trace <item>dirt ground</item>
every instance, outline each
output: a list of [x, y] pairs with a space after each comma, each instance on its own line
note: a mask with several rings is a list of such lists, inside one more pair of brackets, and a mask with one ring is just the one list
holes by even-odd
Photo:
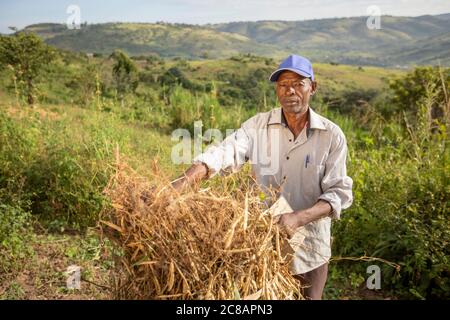
[[[34, 236], [31, 244], [34, 252], [22, 261], [12, 273], [0, 274], [0, 299], [102, 299], [108, 299], [112, 297], [109, 287], [109, 278], [112, 271], [112, 261], [108, 260], [107, 249], [93, 234], [86, 236], [59, 234], [61, 235], [48, 235], [42, 234]], [[81, 267], [81, 280], [80, 289], [68, 289], [66, 283], [67, 276], [66, 271], [69, 265], [76, 265]]]

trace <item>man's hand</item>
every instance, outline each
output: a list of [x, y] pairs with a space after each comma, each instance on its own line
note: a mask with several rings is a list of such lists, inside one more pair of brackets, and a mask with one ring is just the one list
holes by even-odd
[[203, 179], [207, 179], [208, 177], [209, 172], [208, 168], [205, 164], [201, 163], [197, 164], [195, 164], [190, 167], [184, 174], [172, 182], [172, 186], [176, 191], [181, 192], [185, 186], [191, 185], [195, 183], [197, 183]]
[[281, 227], [281, 228], [285, 230], [289, 236], [292, 236], [297, 228], [304, 226], [309, 223], [328, 216], [331, 214], [332, 208], [328, 202], [323, 200], [319, 200], [313, 207], [303, 210], [283, 214], [277, 217], [274, 221], [274, 223], [278, 223]]
[[305, 216], [304, 211], [297, 211], [295, 212], [287, 213], [280, 215], [276, 222], [278, 222], [278, 223], [283, 230], [290, 236], [294, 234], [296, 229], [308, 223], [307, 219], [305, 219]]

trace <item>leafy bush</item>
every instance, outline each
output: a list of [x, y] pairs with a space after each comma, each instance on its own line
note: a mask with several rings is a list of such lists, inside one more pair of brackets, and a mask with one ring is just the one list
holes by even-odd
[[10, 36], [0, 36], [0, 64], [7, 65], [14, 71], [14, 81], [20, 91], [27, 99], [28, 104], [32, 105], [35, 101], [35, 91], [36, 79], [41, 72], [44, 66], [50, 63], [55, 58], [55, 53], [53, 49], [44, 43], [40, 37], [32, 33], [22, 31]]
[[32, 249], [27, 246], [27, 242], [30, 237], [31, 225], [32, 218], [30, 213], [17, 206], [13, 206], [1, 203], [0, 204], [0, 273], [4, 272], [8, 272], [12, 269], [20, 269], [20, 261], [33, 253]]
[[384, 287], [395, 291], [397, 295], [412, 298], [450, 298], [450, 231], [448, 200], [450, 196], [450, 167], [446, 123], [440, 123], [442, 131], [432, 131], [431, 110], [437, 95], [426, 91], [427, 96], [421, 97], [418, 106], [416, 125], [404, 130], [402, 136], [398, 137], [398, 127], [394, 124], [387, 124], [380, 135], [373, 137], [373, 142], [351, 152], [350, 176], [354, 178], [354, 204], [335, 227], [334, 232], [336, 239], [334, 243], [335, 254], [345, 256], [361, 256], [366, 255], [384, 259], [398, 264], [402, 267], [398, 274], [392, 267], [384, 265], [383, 272]]
[[29, 207], [33, 213], [38, 214], [42, 220], [49, 220], [55, 225], [65, 225], [78, 228], [83, 228], [94, 223], [98, 212], [103, 204], [103, 198], [101, 194], [102, 187], [106, 184], [108, 168], [105, 160], [111, 154], [105, 153], [105, 141], [101, 139], [102, 132], [79, 138], [76, 132], [69, 132], [68, 123], [55, 121], [46, 122], [36, 117], [26, 118], [18, 120], [11, 118], [4, 113], [0, 112], [0, 194], [6, 203], [19, 203], [25, 208]]
[[137, 68], [135, 64], [125, 53], [120, 50], [115, 50], [110, 57], [114, 59], [115, 63], [113, 67], [113, 74], [116, 84], [116, 88], [119, 94], [123, 94], [129, 92], [134, 92], [138, 85], [138, 72]]
[[436, 116], [434, 117], [442, 116], [442, 107], [446, 105], [448, 98], [446, 93], [450, 92], [450, 68], [430, 67], [418, 67], [404, 77], [390, 82], [390, 88], [393, 92], [391, 113], [400, 112], [404, 111], [413, 115], [417, 113], [420, 101], [431, 89], [435, 94], [435, 99], [432, 111]]
[[168, 114], [171, 120], [171, 129], [184, 128], [193, 132], [194, 126], [194, 122], [201, 120], [203, 125], [204, 129], [219, 129], [224, 133], [226, 129], [237, 129], [243, 121], [250, 117], [251, 113], [238, 107], [222, 107], [219, 103], [217, 98], [213, 92], [194, 95], [177, 85], [173, 90], [169, 98]]

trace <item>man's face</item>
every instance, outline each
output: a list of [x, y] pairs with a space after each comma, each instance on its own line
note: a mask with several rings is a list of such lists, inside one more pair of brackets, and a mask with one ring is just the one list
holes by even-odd
[[279, 76], [276, 85], [276, 93], [279, 101], [284, 111], [288, 113], [302, 113], [306, 112], [309, 104], [310, 97], [315, 93], [316, 87], [316, 83], [309, 78], [304, 77], [290, 71], [283, 71]]

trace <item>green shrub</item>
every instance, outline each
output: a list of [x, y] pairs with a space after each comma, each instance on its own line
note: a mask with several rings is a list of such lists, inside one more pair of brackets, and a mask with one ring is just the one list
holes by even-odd
[[184, 128], [193, 132], [194, 122], [201, 120], [203, 125], [203, 130], [212, 129], [220, 129], [224, 134], [226, 129], [235, 129], [239, 127], [241, 123], [250, 117], [253, 113], [238, 107], [224, 107], [220, 105], [218, 100], [214, 93], [193, 94], [177, 85], [173, 91], [169, 98], [170, 104], [167, 106], [169, 118], [171, 119], [171, 129]]
[[385, 130], [378, 136], [372, 137], [372, 143], [354, 150], [351, 143], [349, 175], [354, 179], [354, 202], [351, 208], [343, 215], [343, 219], [335, 225], [334, 234], [336, 238], [334, 245], [334, 254], [341, 256], [361, 256], [366, 255], [384, 259], [398, 264], [402, 267], [398, 274], [393, 267], [384, 265], [382, 270], [383, 288], [392, 290], [399, 296], [410, 298], [450, 298], [450, 224], [448, 202], [450, 195], [450, 167], [446, 123], [441, 123], [442, 130], [436, 131], [432, 129], [433, 122], [430, 115], [435, 96], [429, 95], [421, 98], [415, 126], [403, 131], [402, 136], [398, 137], [399, 131], [395, 124], [386, 124], [385, 129], [391, 129], [392, 136]]
[[[90, 110], [72, 108], [69, 113], [57, 108], [57, 112], [54, 119], [43, 117], [32, 110], [25, 110], [22, 117], [13, 117], [0, 109], [0, 203], [19, 206], [37, 216], [42, 224], [52, 230], [61, 231], [68, 228], [83, 230], [96, 224], [99, 212], [106, 202], [102, 192], [111, 175], [114, 171], [114, 151], [117, 145], [121, 152], [129, 157], [130, 164], [137, 168], [143, 168], [145, 173], [149, 171], [149, 160], [160, 155], [167, 158], [171, 155], [167, 150], [170, 146], [170, 138], [145, 129], [139, 122], [135, 123], [122, 121], [118, 115]], [[165, 161], [165, 167], [170, 166], [170, 161]]]
[[6, 273], [13, 269], [17, 270], [21, 268], [20, 261], [32, 254], [33, 250], [28, 245], [28, 241], [31, 236], [31, 224], [32, 218], [30, 213], [17, 206], [12, 206], [1, 203], [0, 206], [0, 273], [4, 272]]
[[389, 111], [389, 114], [401, 112], [403, 111], [412, 115], [416, 114], [419, 108], [419, 102], [431, 89], [435, 94], [435, 103], [432, 110], [436, 117], [442, 117], [443, 109], [438, 106], [444, 107], [448, 100], [447, 94], [450, 90], [450, 68], [430, 67], [417, 67], [402, 78], [394, 80], [391, 80], [389, 86], [393, 93], [391, 107]]
[[33, 117], [18, 119], [11, 118], [0, 111], [0, 196], [7, 203], [14, 203], [18, 201], [25, 209], [29, 207], [33, 213], [38, 214], [41, 219], [78, 228], [83, 228], [94, 223], [98, 212], [103, 204], [103, 198], [101, 194], [102, 187], [106, 184], [108, 167], [105, 160], [112, 153], [112, 148], [105, 154], [104, 141], [100, 140], [101, 133], [77, 136], [79, 133], [71, 131], [77, 128], [66, 129], [70, 126], [67, 121], [54, 121], [42, 120], [37, 117]]

